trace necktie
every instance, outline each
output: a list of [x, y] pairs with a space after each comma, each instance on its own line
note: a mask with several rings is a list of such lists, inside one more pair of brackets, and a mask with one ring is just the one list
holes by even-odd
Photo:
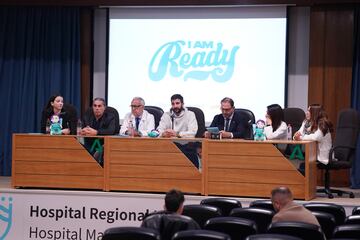
[[139, 128], [140, 118], [138, 117], [135, 118], [136, 122], [136, 129], [138, 132]]
[[224, 129], [225, 131], [229, 131], [229, 124], [230, 120], [231, 119], [227, 118], [225, 120], [225, 125]]

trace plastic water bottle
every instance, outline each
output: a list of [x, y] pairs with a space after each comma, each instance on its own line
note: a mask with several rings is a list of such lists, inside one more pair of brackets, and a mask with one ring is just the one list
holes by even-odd
[[46, 126], [46, 134], [50, 134], [50, 121], [51, 120], [47, 119]]
[[128, 132], [128, 136], [134, 137], [134, 127], [131, 119], [128, 123], [127, 132]]
[[77, 135], [81, 135], [82, 127], [82, 123], [80, 119], [79, 119], [77, 123]]
[[288, 124], [287, 129], [287, 140], [292, 140], [292, 128], [290, 124]]

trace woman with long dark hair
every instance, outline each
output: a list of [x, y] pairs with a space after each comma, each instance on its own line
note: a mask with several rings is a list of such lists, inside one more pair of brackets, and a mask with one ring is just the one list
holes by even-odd
[[50, 123], [51, 116], [56, 115], [61, 119], [62, 127], [61, 133], [65, 135], [72, 134], [76, 135], [76, 127], [77, 121], [76, 110], [74, 109], [68, 109], [71, 107], [64, 107], [64, 103], [63, 98], [60, 94], [56, 94], [52, 96], [48, 100], [47, 104], [42, 112], [41, 125], [41, 131], [42, 133], [46, 133], [46, 126], [49, 121]]
[[294, 135], [294, 140], [312, 140], [317, 141], [317, 160], [324, 164], [328, 164], [329, 158], [329, 152], [331, 148], [332, 144], [331, 133], [333, 130], [333, 125], [328, 118], [327, 114], [322, 105], [318, 104], [313, 104], [309, 106], [307, 113], [307, 119], [305, 119], [300, 129]]
[[266, 121], [266, 125], [267, 125], [264, 129], [264, 134], [265, 132], [266, 139], [272, 140], [273, 139], [286, 140], [287, 138], [287, 125], [284, 121], [284, 115], [283, 110], [280, 105], [276, 104], [272, 104], [267, 107]]

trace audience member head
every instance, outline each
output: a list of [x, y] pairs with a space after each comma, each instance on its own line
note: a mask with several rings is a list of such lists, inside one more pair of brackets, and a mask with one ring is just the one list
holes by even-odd
[[266, 122], [267, 124], [272, 126], [273, 130], [275, 132], [284, 120], [284, 115], [282, 107], [278, 104], [272, 104], [268, 106], [267, 107]]
[[171, 96], [171, 111], [175, 113], [177, 115], [179, 115], [180, 114], [183, 109], [184, 111], [184, 102], [183, 97], [179, 94], [175, 94]]
[[96, 119], [98, 119], [102, 117], [106, 108], [106, 103], [104, 99], [102, 98], [95, 98], [93, 101], [92, 107], [93, 111], [94, 114]]
[[311, 127], [311, 132], [315, 132], [318, 128], [321, 130], [324, 135], [329, 132], [333, 132], [333, 126], [331, 122], [328, 118], [327, 114], [322, 105], [318, 104], [311, 104], [308, 109], [308, 111]]
[[221, 100], [221, 111], [224, 118], [230, 118], [230, 117], [233, 113], [235, 110], [234, 102], [231, 98], [227, 97], [226, 97]]
[[145, 102], [143, 98], [139, 97], [134, 97], [131, 102], [130, 108], [131, 106], [131, 112], [135, 117], [139, 117], [142, 116], [145, 104]]
[[173, 189], [169, 191], [168, 191], [165, 196], [165, 205], [164, 207], [166, 211], [174, 213], [182, 214], [184, 201], [185, 201], [183, 193], [179, 190]]
[[54, 94], [54, 95], [50, 97], [47, 103], [46, 107], [47, 111], [51, 111], [55, 113], [60, 113], [63, 107], [63, 97], [59, 94]]
[[277, 187], [271, 191], [271, 200], [274, 208], [276, 212], [277, 212], [290, 202], [293, 201], [293, 197], [291, 192], [289, 188], [287, 187]]

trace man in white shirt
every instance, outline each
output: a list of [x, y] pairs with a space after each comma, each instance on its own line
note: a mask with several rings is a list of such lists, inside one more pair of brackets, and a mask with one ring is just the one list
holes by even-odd
[[131, 112], [126, 114], [124, 118], [124, 120], [120, 130], [120, 134], [125, 134], [131, 136], [147, 136], [149, 132], [150, 132], [155, 128], [154, 117], [153, 115], [144, 110], [145, 102], [142, 97], [134, 97], [131, 102]]
[[171, 98], [171, 104], [172, 106], [170, 112], [165, 112], [161, 118], [158, 129], [161, 137], [195, 137], [198, 129], [198, 124], [194, 112], [190, 111], [184, 107], [184, 103], [183, 98], [180, 94], [174, 94]]

